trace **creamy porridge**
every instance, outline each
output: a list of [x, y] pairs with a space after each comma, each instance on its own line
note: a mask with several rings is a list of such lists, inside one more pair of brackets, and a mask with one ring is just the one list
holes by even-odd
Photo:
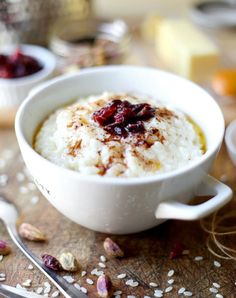
[[205, 142], [201, 129], [195, 124], [182, 112], [146, 97], [121, 94], [105, 93], [101, 95], [81, 98], [73, 104], [57, 110], [45, 120], [35, 138], [35, 150], [45, 158], [58, 165], [78, 172], [82, 174], [118, 177], [133, 177], [154, 175], [174, 170], [182, 167], [202, 156], [205, 151]]

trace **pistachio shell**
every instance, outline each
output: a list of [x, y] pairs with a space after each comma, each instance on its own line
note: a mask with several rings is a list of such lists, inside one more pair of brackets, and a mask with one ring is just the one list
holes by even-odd
[[123, 257], [124, 255], [123, 251], [120, 248], [112, 239], [108, 238], [106, 238], [103, 244], [105, 250], [108, 256], [116, 258], [117, 257]]
[[60, 256], [59, 260], [62, 267], [65, 271], [73, 272], [77, 271], [78, 267], [78, 264], [76, 259], [73, 254], [72, 254], [68, 252], [66, 253], [62, 253]]
[[33, 241], [46, 241], [46, 238], [44, 234], [37, 228], [30, 224], [26, 223], [22, 223], [19, 228], [19, 232], [20, 236], [28, 240]]
[[104, 275], [99, 276], [98, 280], [97, 281], [97, 292], [99, 296], [100, 297], [104, 298], [108, 298], [112, 296], [112, 284], [110, 279], [109, 276], [102, 274]]
[[10, 254], [11, 250], [10, 246], [7, 244], [8, 243], [2, 240], [0, 240], [0, 255], [5, 255], [3, 256]]

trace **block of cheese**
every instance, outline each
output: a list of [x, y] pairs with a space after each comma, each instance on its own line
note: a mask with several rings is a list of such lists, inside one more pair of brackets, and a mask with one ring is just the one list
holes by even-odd
[[151, 42], [154, 43], [155, 39], [158, 35], [159, 30], [159, 26], [161, 22], [163, 19], [164, 18], [159, 15], [155, 14], [150, 14], [146, 16], [141, 26], [141, 31], [142, 37]]
[[156, 39], [156, 46], [159, 56], [170, 70], [191, 80], [198, 82], [202, 82], [208, 80], [217, 69], [219, 58], [219, 50], [206, 35], [188, 21], [186, 20], [178, 19], [166, 20], [161, 21]]

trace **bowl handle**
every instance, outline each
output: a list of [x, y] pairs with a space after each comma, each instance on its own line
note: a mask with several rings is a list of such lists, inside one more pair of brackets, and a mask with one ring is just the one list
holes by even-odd
[[207, 175], [203, 182], [199, 186], [197, 191], [197, 195], [208, 195], [214, 193], [214, 197], [211, 198], [205, 202], [194, 206], [189, 205], [172, 200], [168, 201], [164, 201], [159, 204], [155, 212], [156, 219], [171, 219], [194, 220], [199, 219], [204, 217], [215, 211], [224, 205], [231, 200], [233, 194], [231, 188], [208, 175]]

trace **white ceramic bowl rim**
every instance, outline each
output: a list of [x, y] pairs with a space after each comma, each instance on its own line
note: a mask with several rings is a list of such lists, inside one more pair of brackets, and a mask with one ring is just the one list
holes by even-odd
[[224, 134], [224, 119], [221, 111], [217, 103], [212, 99], [212, 103], [218, 111], [222, 118], [217, 120], [222, 123], [221, 127], [221, 131], [218, 132], [218, 140], [215, 145], [208, 149], [206, 153], [201, 157], [187, 165], [179, 169], [164, 173], [160, 174], [142, 177], [133, 177], [129, 178], [115, 177], [106, 177], [102, 176], [90, 175], [81, 174], [73, 170], [67, 169], [55, 164], [38, 154], [27, 141], [24, 136], [21, 128], [22, 126], [25, 111], [28, 105], [40, 91], [46, 89], [47, 87], [59, 84], [65, 80], [69, 80], [71, 78], [80, 74], [86, 74], [104, 71], [109, 68], [114, 70], [123, 68], [125, 70], [132, 69], [137, 71], [140, 70], [148, 71], [149, 70], [161, 72], [169, 75], [176, 79], [185, 81], [186, 83], [191, 84], [195, 89], [198, 88], [202, 91], [202, 88], [191, 82], [174, 74], [148, 67], [123, 65], [124, 66], [109, 66], [95, 67], [82, 70], [78, 73], [68, 74], [61, 76], [46, 82], [42, 84], [34, 90], [34, 92], [30, 94], [22, 104], [19, 109], [16, 116], [15, 124], [15, 128], [17, 136], [28, 150], [30, 150], [34, 157], [47, 166], [53, 167], [56, 170], [65, 173], [72, 178], [94, 182], [106, 184], [114, 184], [133, 185], [142, 183], [150, 183], [158, 181], [158, 182], [172, 178], [189, 172], [194, 168], [202, 164], [212, 155], [216, 152], [221, 144]]
[[236, 144], [234, 144], [233, 139], [232, 141], [233, 137], [234, 132], [236, 135], [236, 119], [234, 120], [227, 126], [225, 134], [225, 141], [227, 146], [232, 152], [236, 154]]
[[[56, 63], [56, 59], [54, 55], [50, 51], [45, 48], [39, 46], [26, 44], [19, 45], [21, 50], [22, 48], [22, 52], [33, 57], [39, 61], [42, 64], [43, 68], [37, 72], [33, 74], [20, 78], [14, 78], [10, 79], [0, 78], [0, 86], [3, 85], [16, 85], [18, 86], [36, 82], [49, 75], [55, 68]], [[11, 46], [7, 47], [4, 47], [3, 50], [6, 54], [16, 48], [16, 47]]]

